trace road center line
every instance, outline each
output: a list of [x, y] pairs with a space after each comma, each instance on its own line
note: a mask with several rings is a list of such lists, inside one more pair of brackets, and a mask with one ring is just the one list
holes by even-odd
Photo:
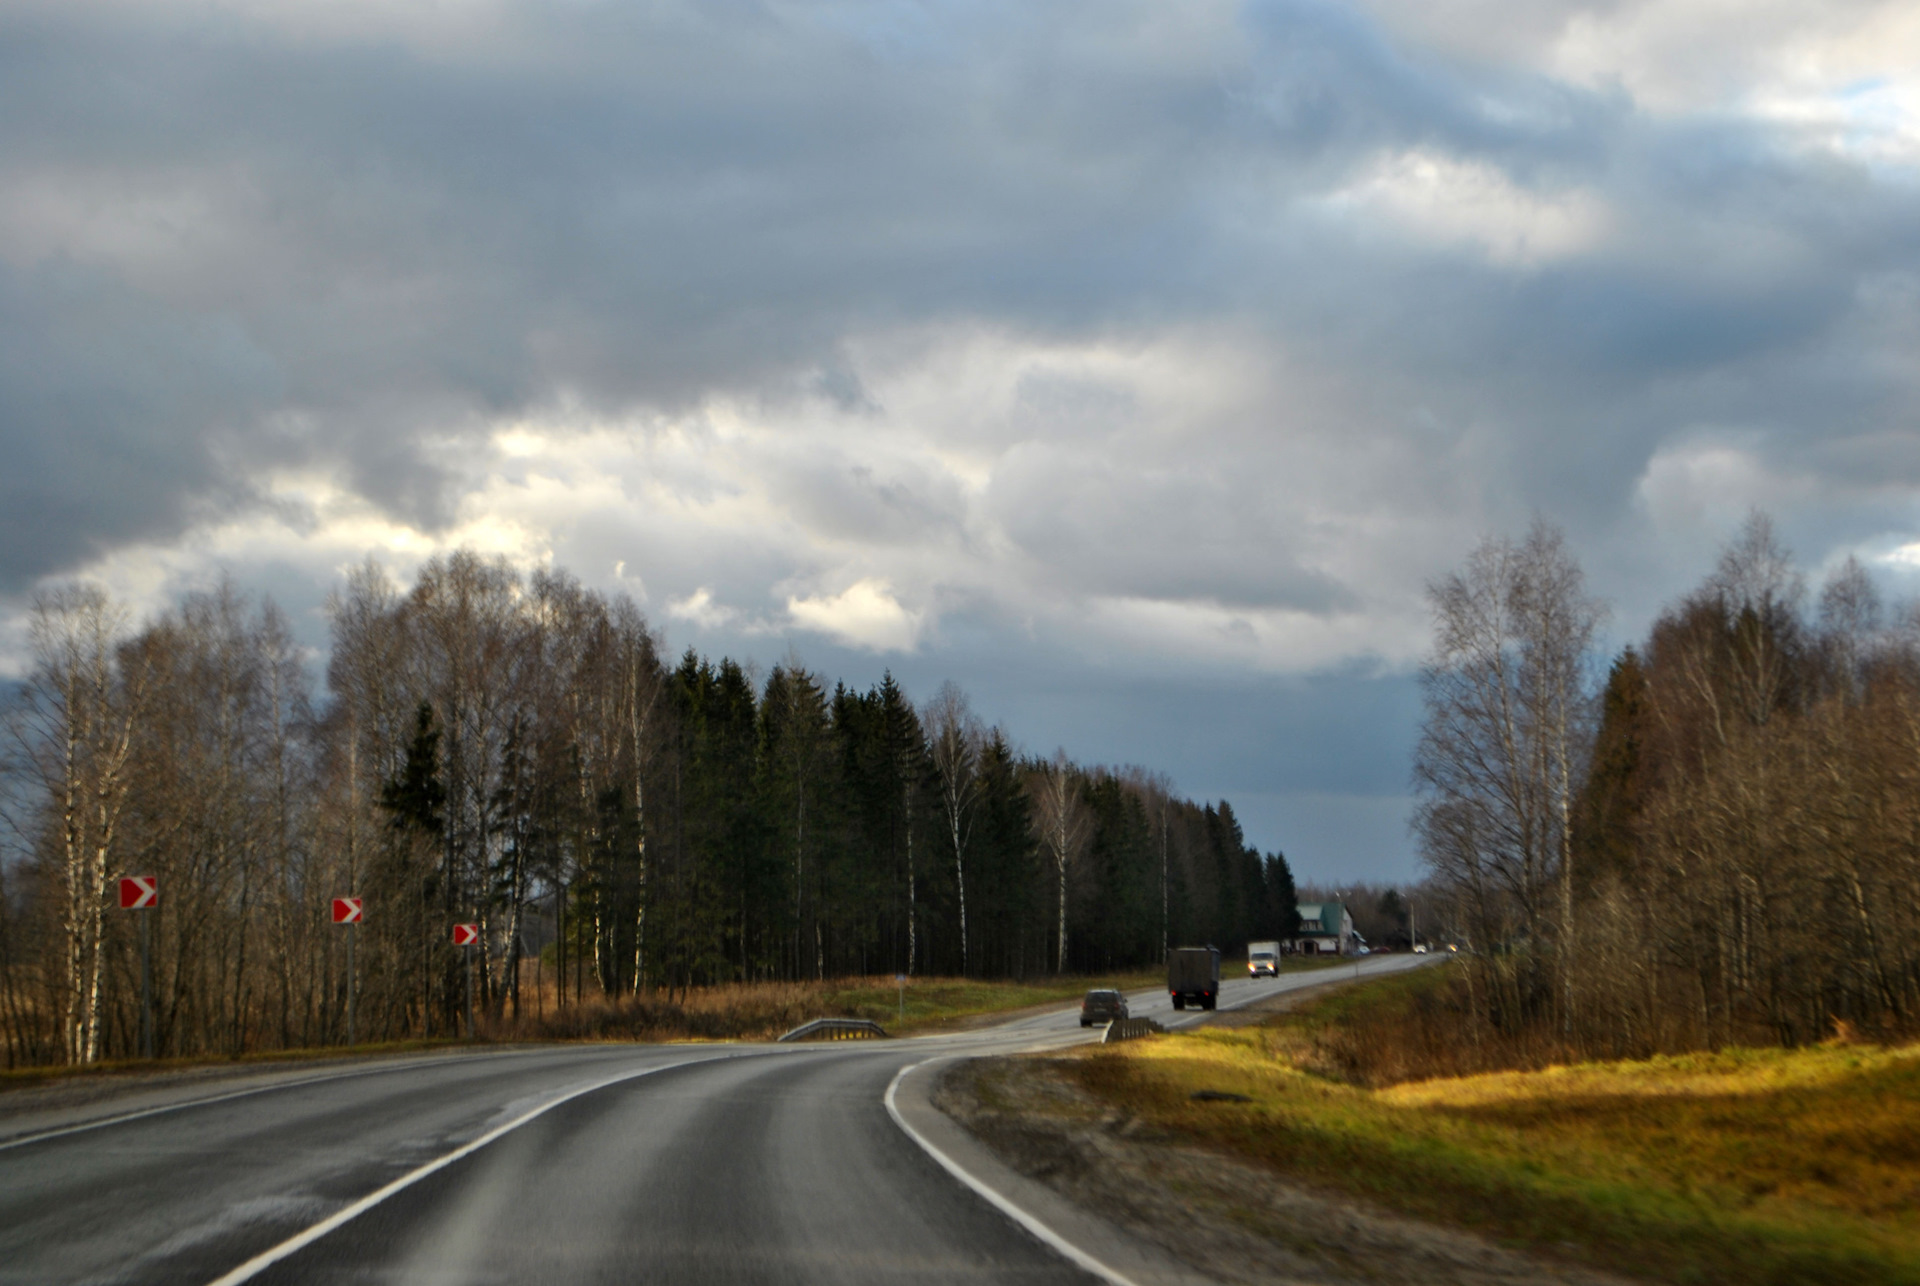
[[249, 1260], [213, 1281], [209, 1286], [237, 1286], [425, 1178], [475, 1152], [508, 1133], [567, 1102], [612, 1085], [672, 1069], [738, 1056], [724, 1053], [630, 1071], [582, 1086], [551, 1100], [392, 1181], [327, 1218]]
[[1113, 1286], [1135, 1286], [1134, 1282], [1066, 1240], [1037, 1218], [970, 1173], [907, 1122], [896, 1103], [897, 1088], [910, 1072], [953, 1056], [949, 1055], [908, 1065], [900, 1070], [889, 1084], [884, 1096], [885, 1107], [895, 1124], [949, 1173], [1050, 1248], [1081, 1268]]

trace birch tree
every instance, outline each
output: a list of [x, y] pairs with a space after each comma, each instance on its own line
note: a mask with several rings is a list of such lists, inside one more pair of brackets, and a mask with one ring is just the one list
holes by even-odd
[[1490, 537], [1470, 555], [1466, 567], [1429, 587], [1435, 627], [1434, 653], [1421, 675], [1427, 714], [1415, 761], [1415, 785], [1422, 796], [1414, 822], [1425, 858], [1442, 882], [1463, 892], [1482, 922], [1474, 926], [1483, 947], [1497, 946], [1517, 932], [1529, 943], [1536, 965], [1550, 940], [1558, 950], [1560, 1006], [1570, 1022], [1574, 941], [1572, 811], [1591, 741], [1593, 713], [1591, 653], [1606, 607], [1585, 593], [1583, 576], [1558, 529], [1537, 519], [1522, 544]]
[[1029, 789], [1043, 846], [1054, 868], [1057, 902], [1055, 973], [1064, 972], [1068, 957], [1068, 872], [1084, 849], [1091, 830], [1092, 816], [1080, 792], [1077, 769], [1062, 749], [1057, 749], [1052, 759], [1038, 765], [1029, 776]]
[[986, 729], [972, 711], [965, 694], [951, 681], [943, 684], [925, 710], [922, 719], [938, 790], [942, 824], [947, 837], [956, 880], [962, 975], [967, 974], [969, 964], [966, 877], [966, 855], [979, 789], [979, 759]]
[[634, 929], [633, 990], [637, 993], [644, 984], [646, 956], [646, 922], [649, 894], [649, 815], [647, 809], [646, 776], [657, 736], [657, 713], [666, 681], [659, 659], [656, 641], [635, 604], [623, 595], [614, 604], [614, 625], [619, 647], [623, 706], [630, 743], [629, 755], [635, 825], [636, 891]]
[[64, 897], [60, 918], [64, 948], [62, 1041], [67, 1061], [87, 1064], [99, 1058], [107, 883], [120, 849], [120, 821], [130, 793], [129, 758], [146, 694], [146, 675], [138, 663], [123, 667], [119, 649], [128, 614], [97, 587], [72, 583], [36, 595], [29, 614], [28, 637], [34, 664], [23, 694], [33, 750], [30, 757], [47, 798], [57, 810], [57, 844]]

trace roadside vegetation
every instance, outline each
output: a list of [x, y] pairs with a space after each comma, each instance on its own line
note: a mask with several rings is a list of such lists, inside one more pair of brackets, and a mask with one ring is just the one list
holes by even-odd
[[1826, 1044], [1795, 1049], [1743, 1048], [1419, 1080], [1419, 1051], [1388, 1058], [1381, 1041], [1398, 1014], [1448, 986], [1447, 969], [1346, 989], [1254, 1027], [1211, 1029], [1103, 1047], [1055, 1065], [1081, 1088], [1135, 1118], [1321, 1187], [1639, 1278], [1668, 1281], [1787, 1284], [1920, 1282], [1920, 1045]]

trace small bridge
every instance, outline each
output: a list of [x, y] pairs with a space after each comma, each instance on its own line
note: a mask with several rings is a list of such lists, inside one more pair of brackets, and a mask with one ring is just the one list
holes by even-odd
[[777, 1038], [778, 1042], [788, 1042], [819, 1039], [833, 1040], [887, 1038], [888, 1034], [877, 1022], [866, 1019], [826, 1017], [816, 1019], [792, 1029]]
[[1166, 1029], [1151, 1018], [1127, 1018], [1112, 1021], [1107, 1026], [1102, 1039], [1103, 1044], [1133, 1039], [1153, 1033], [1163, 1033]]

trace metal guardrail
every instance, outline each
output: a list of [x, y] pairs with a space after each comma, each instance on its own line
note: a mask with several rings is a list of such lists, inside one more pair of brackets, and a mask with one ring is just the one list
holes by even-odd
[[797, 1027], [778, 1037], [778, 1043], [814, 1039], [850, 1039], [887, 1038], [888, 1034], [877, 1022], [866, 1019], [827, 1017], [813, 1020]]
[[1147, 1018], [1129, 1018], [1112, 1021], [1108, 1024], [1102, 1039], [1103, 1044], [1138, 1038], [1153, 1033], [1163, 1033], [1166, 1029], [1154, 1020]]

